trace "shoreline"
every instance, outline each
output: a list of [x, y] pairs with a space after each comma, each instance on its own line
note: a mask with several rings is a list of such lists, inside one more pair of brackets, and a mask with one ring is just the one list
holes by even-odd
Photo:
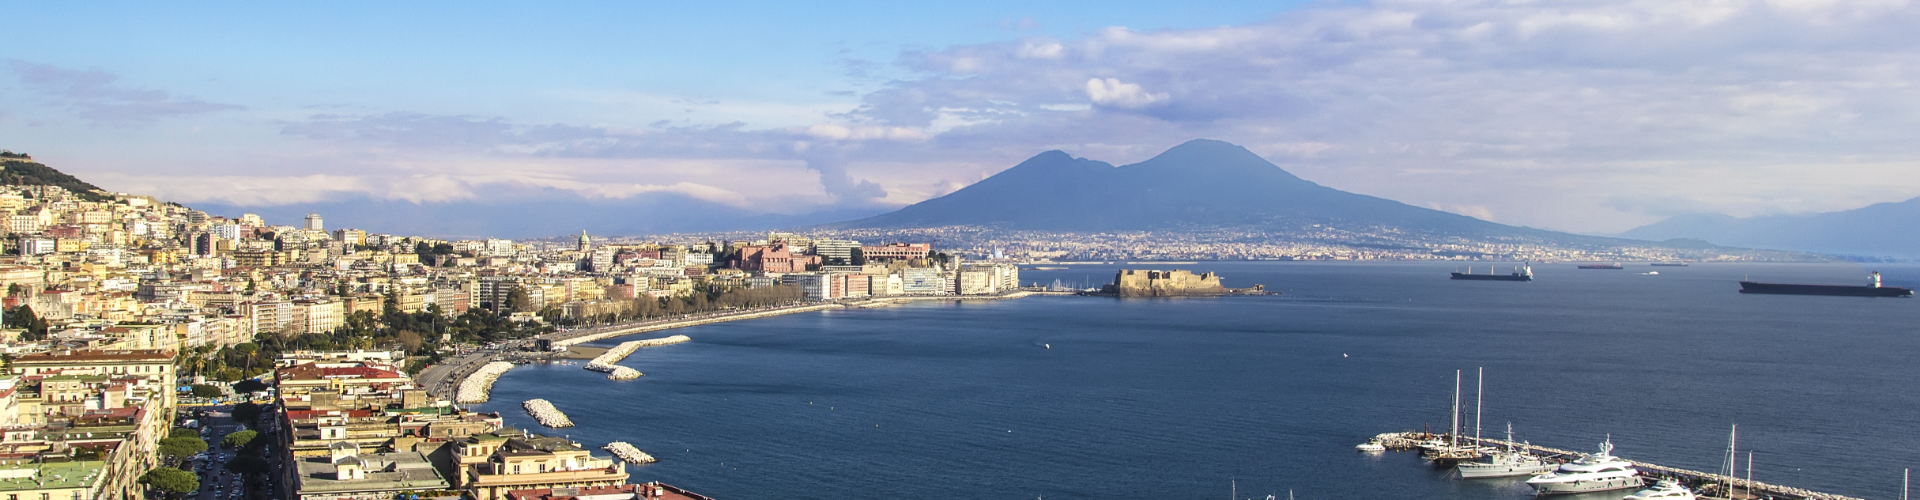
[[[923, 301], [984, 301], [1017, 299], [1036, 295], [1051, 296], [1073, 296], [1072, 292], [1058, 292], [1019, 290], [1013, 292], [991, 295], [952, 295], [890, 296], [853, 301], [821, 303], [772, 308], [772, 309], [669, 321], [658, 323], [629, 325], [606, 331], [590, 333], [553, 341], [552, 346], [571, 349], [580, 344], [630, 335], [680, 328], [809, 312], [843, 309], [885, 307]], [[509, 370], [502, 370], [494, 374], [477, 396], [478, 401], [464, 402], [456, 395], [455, 404], [470, 404], [484, 402], [490, 399], [492, 384]], [[468, 381], [471, 374], [450, 381], [454, 387], [463, 387]]]

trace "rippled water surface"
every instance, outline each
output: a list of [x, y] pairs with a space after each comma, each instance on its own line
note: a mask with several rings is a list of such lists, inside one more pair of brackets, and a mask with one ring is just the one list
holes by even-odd
[[[661, 480], [726, 500], [793, 498], [1224, 498], [1235, 483], [1242, 498], [1387, 498], [1522, 499], [1531, 493], [1517, 481], [1462, 481], [1425, 466], [1412, 453], [1356, 454], [1351, 447], [1377, 432], [1447, 426], [1455, 370], [1465, 370], [1468, 402], [1476, 367], [1487, 370], [1483, 433], [1501, 433], [1510, 421], [1522, 440], [1585, 451], [1610, 434], [1620, 456], [1672, 466], [1714, 471], [1724, 452], [1729, 424], [1740, 424], [1742, 449], [1754, 450], [1754, 479], [1870, 498], [1899, 498], [1900, 470], [1920, 463], [1920, 300], [1749, 295], [1736, 294], [1740, 277], [1786, 282], [1860, 283], [1866, 272], [1860, 265], [1727, 264], [1597, 271], [1561, 264], [1537, 266], [1538, 282], [1454, 282], [1445, 278], [1452, 265], [1419, 263], [1202, 263], [1172, 267], [1221, 272], [1230, 287], [1263, 283], [1283, 296], [1140, 300], [1051, 296], [982, 303], [934, 303], [805, 314], [682, 329], [694, 342], [642, 350], [623, 362], [647, 376], [616, 383], [578, 366], [527, 366], [502, 377], [484, 410], [501, 411], [514, 426], [537, 427], [517, 405], [524, 399], [547, 397], [580, 426], [555, 432], [592, 446], [625, 439], [662, 461], [630, 469], [634, 481]], [[1068, 270], [1023, 272], [1025, 281], [1108, 282], [1117, 266], [1071, 266]], [[1915, 286], [1920, 267], [1881, 266], [1890, 285]]]

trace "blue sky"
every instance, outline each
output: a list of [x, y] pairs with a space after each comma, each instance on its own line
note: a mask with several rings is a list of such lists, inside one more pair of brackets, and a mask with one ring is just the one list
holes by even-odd
[[613, 201], [668, 197], [756, 213], [882, 210], [944, 194], [1050, 148], [1121, 165], [1195, 137], [1239, 143], [1304, 178], [1330, 186], [1508, 223], [1586, 232], [1619, 231], [1687, 211], [1746, 215], [1837, 210], [1920, 196], [1920, 147], [1903, 132], [1918, 124], [1916, 8], [1906, 2], [1740, 1], [1395, 1], [1371, 2], [973, 2], [931, 6], [908, 3], [578, 3], [563, 6], [471, 3], [189, 4], [13, 4], [7, 44], [0, 45], [0, 147], [26, 152], [104, 187], [214, 206], [297, 208], [364, 199], [432, 205], [569, 197]]

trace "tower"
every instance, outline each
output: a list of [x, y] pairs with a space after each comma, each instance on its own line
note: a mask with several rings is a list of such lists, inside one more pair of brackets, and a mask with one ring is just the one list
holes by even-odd
[[586, 231], [584, 229], [578, 239], [578, 246], [577, 251], [586, 252], [590, 250], [590, 239]]
[[316, 213], [310, 213], [305, 217], [304, 228], [305, 230], [314, 231], [323, 231], [324, 229], [322, 217]]

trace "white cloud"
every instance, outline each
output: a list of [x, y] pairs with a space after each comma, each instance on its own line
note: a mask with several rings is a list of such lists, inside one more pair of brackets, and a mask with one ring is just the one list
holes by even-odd
[[1114, 78], [1090, 78], [1085, 85], [1086, 94], [1095, 104], [1127, 108], [1139, 108], [1168, 99], [1167, 93], [1149, 93], [1137, 84], [1123, 82]]

